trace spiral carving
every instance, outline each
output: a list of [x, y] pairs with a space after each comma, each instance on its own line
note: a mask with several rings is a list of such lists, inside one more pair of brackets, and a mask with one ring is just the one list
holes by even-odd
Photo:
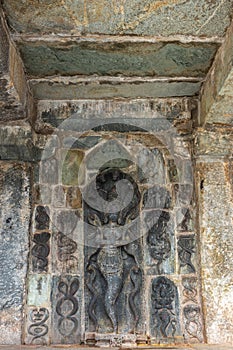
[[58, 288], [59, 292], [63, 295], [58, 301], [56, 307], [56, 311], [60, 318], [58, 322], [58, 329], [61, 335], [66, 337], [71, 335], [75, 333], [78, 327], [78, 321], [75, 315], [77, 312], [79, 307], [77, 298], [75, 296], [79, 288], [79, 280], [75, 277], [70, 284], [68, 282], [62, 281], [58, 284]]
[[50, 252], [49, 241], [51, 235], [47, 232], [43, 232], [41, 233], [35, 234], [33, 238], [33, 241], [35, 244], [32, 249], [31, 254], [32, 252], [32, 256], [33, 270], [36, 272], [42, 272], [47, 271], [48, 261], [48, 257]]
[[31, 341], [31, 344], [35, 343], [35, 339], [40, 339], [40, 343], [45, 344], [43, 343], [47, 343], [43, 337], [48, 333], [48, 327], [46, 324], [47, 319], [48, 321], [49, 316], [49, 312], [46, 308], [42, 308], [36, 309], [36, 308], [30, 311], [29, 318], [32, 323], [29, 327], [28, 329], [28, 333], [33, 337]]

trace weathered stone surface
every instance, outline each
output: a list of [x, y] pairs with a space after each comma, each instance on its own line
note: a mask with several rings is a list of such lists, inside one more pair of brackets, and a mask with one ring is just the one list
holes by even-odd
[[7, 36], [0, 17], [0, 121], [5, 121], [22, 119], [25, 115], [22, 104], [20, 102], [16, 92], [14, 86], [12, 86], [8, 72], [9, 54], [9, 45]]
[[[200, 116], [200, 120], [201, 124], [214, 122], [216, 123], [220, 123], [224, 122], [224, 116], [228, 117], [229, 111], [231, 104], [229, 105], [228, 97], [232, 95], [233, 91], [232, 86], [233, 62], [233, 21], [228, 30], [223, 44], [219, 50], [215, 58], [213, 65], [210, 70], [207, 77], [206, 81], [203, 85], [201, 93]], [[220, 121], [215, 117], [216, 112], [218, 116], [220, 112], [222, 115]], [[219, 106], [221, 111], [219, 111]], [[228, 124], [230, 122], [227, 120]]]
[[232, 343], [233, 325], [232, 313], [228, 313], [233, 307], [232, 300], [233, 302], [233, 279], [232, 275], [233, 265], [232, 232], [233, 228], [231, 219], [233, 214], [232, 192], [230, 182], [227, 163], [217, 161], [213, 161], [208, 163], [198, 163], [198, 174], [197, 183], [199, 186], [200, 216], [200, 229], [201, 234], [200, 241], [201, 245], [202, 271], [202, 280], [204, 304], [204, 311], [207, 335], [207, 341], [210, 343]]
[[209, 130], [203, 129], [199, 129], [196, 133], [194, 149], [197, 156], [202, 156], [215, 158], [224, 157], [228, 157], [232, 155], [233, 143], [233, 134], [231, 128], [224, 128], [213, 128]]
[[19, 44], [20, 52], [28, 75], [35, 77], [42, 77], [55, 75], [58, 71], [61, 76], [85, 75], [114, 76], [118, 75], [131, 76], [143, 76], [194, 77], [203, 77], [207, 73], [217, 49], [217, 44], [199, 43], [194, 44], [196, 45], [171, 43], [156, 43], [156, 44], [136, 42], [114, 43], [67, 42], [64, 47], [60, 43], [58, 47], [52, 43], [37, 44], [29, 43]]
[[[16, 1], [4, 0], [3, 5], [7, 13], [11, 25], [16, 31], [40, 33], [58, 33], [70, 31], [77, 34], [84, 33], [111, 34], [128, 34], [165, 36], [179, 34], [208, 36], [223, 35], [226, 28], [229, 24], [232, 6], [232, 1], [230, 0], [219, 3], [218, 1], [207, 2], [203, 0], [194, 1], [190, 0], [186, 1], [177, 0], [161, 1], [144, 1], [136, 0], [128, 2], [121, 1], [117, 2], [104, 0], [98, 1], [89, 1], [79, 0], [71, 1], [67, 0], [61, 3], [57, 0], [54, 0], [49, 3], [33, 1], [26, 3], [22, 0]], [[20, 15], [24, 12], [24, 16]]]
[[[139, 131], [151, 131], [150, 137], [155, 139], [151, 143], [151, 147], [155, 147], [159, 142], [173, 150], [174, 146], [168, 143], [172, 141], [170, 136], [165, 133], [163, 134], [159, 131], [166, 130], [171, 130], [179, 132], [179, 125], [176, 129], [176, 123], [182, 121], [187, 125], [191, 120], [191, 103], [194, 99], [184, 98], [169, 99], [143, 99], [118, 101], [113, 99], [105, 100], [97, 100], [47, 101], [40, 101], [38, 105], [37, 125], [38, 131], [43, 132], [45, 128], [50, 127], [51, 132], [56, 128], [62, 131], [68, 143], [64, 148], [72, 148], [81, 143], [86, 134], [81, 134], [92, 129], [103, 131], [115, 130], [120, 132]], [[183, 140], [176, 139], [176, 152], [178, 156], [183, 155], [187, 158], [189, 149]], [[148, 144], [149, 135], [146, 136], [144, 142]], [[141, 139], [137, 138], [136, 142], [140, 145]], [[100, 132], [94, 135], [100, 137]], [[188, 150], [184, 153], [184, 148]], [[79, 148], [83, 149], [83, 145]]]
[[11, 121], [9, 124], [3, 123], [0, 127], [0, 141], [1, 139], [0, 148], [0, 159], [3, 160], [16, 161], [35, 162], [40, 160], [42, 151], [40, 147], [34, 144], [33, 139], [31, 127], [29, 123], [25, 121], [19, 121], [15, 122]]
[[150, 81], [150, 79], [142, 80], [132, 78], [132, 80], [127, 79], [125, 80], [118, 78], [112, 81], [108, 78], [100, 79], [94, 78], [91, 82], [83, 78], [73, 80], [64, 78], [60, 80], [49, 78], [51, 79], [37, 80], [29, 80], [29, 83], [33, 92], [34, 97], [40, 100], [47, 100], [48, 96], [52, 100], [64, 99], [65, 100], [69, 99], [73, 100], [78, 98], [82, 99], [93, 98], [98, 98], [98, 99], [119, 97], [128, 98], [149, 98], [181, 96], [194, 96], [198, 94], [201, 85], [201, 81], [187, 81], [180, 79], [180, 81]]
[[49, 307], [50, 305], [51, 280], [51, 279], [50, 275], [40, 274], [33, 274], [35, 275], [30, 275], [28, 279], [28, 287], [27, 302], [28, 306], [43, 307]]
[[63, 156], [64, 161], [63, 161], [61, 170], [62, 182], [63, 185], [72, 186], [76, 186], [82, 184], [84, 180], [85, 174], [84, 166], [81, 167], [82, 162], [84, 157], [84, 155], [83, 151], [79, 150], [63, 150]]
[[27, 268], [28, 246], [28, 238], [30, 211], [29, 193], [30, 189], [30, 172], [26, 165], [0, 162], [0, 195], [1, 207], [0, 214], [2, 225], [0, 231], [1, 235], [0, 256], [0, 266], [1, 270], [0, 279], [0, 313], [1, 317], [0, 332], [1, 344], [21, 344], [22, 311], [23, 299], [25, 291], [25, 285]]

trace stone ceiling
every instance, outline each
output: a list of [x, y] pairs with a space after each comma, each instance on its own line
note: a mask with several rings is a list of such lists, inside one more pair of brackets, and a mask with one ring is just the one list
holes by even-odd
[[[198, 95], [212, 65], [217, 52], [223, 42], [227, 29], [230, 25], [233, 11], [233, 0], [143, 0], [39, 0], [2, 0], [2, 14], [4, 26], [12, 46], [10, 57], [18, 85], [26, 84], [35, 99], [111, 98], [116, 97], [132, 98], [182, 96], [193, 96]], [[22, 70], [24, 71], [24, 78], [19, 77]]]

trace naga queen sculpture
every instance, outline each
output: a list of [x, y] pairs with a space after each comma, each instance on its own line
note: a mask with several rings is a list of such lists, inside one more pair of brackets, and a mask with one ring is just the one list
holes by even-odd
[[[105, 202], [110, 203], [118, 199], [120, 210], [111, 211], [110, 206], [103, 211], [94, 209], [85, 202], [84, 206], [86, 222], [93, 227], [95, 235], [101, 237], [97, 241], [96, 248], [87, 248], [86, 261], [86, 285], [89, 292], [89, 296], [87, 308], [89, 318], [92, 324], [92, 331], [103, 333], [135, 333], [139, 321], [140, 313], [139, 308], [140, 292], [142, 281], [142, 273], [139, 260], [140, 252], [140, 242], [131, 235], [129, 242], [128, 229], [130, 223], [132, 223], [139, 213], [140, 193], [137, 186], [132, 177], [118, 169], [106, 169], [99, 174], [96, 178], [96, 186], [98, 193]], [[125, 207], [125, 203], [118, 191], [119, 182], [120, 180], [125, 198], [131, 193], [131, 197]]]

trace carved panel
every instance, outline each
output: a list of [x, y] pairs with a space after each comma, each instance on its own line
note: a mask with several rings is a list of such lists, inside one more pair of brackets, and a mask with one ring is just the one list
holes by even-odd
[[184, 328], [184, 336], [186, 341], [191, 342], [203, 342], [203, 330], [201, 314], [201, 309], [197, 302], [199, 302], [197, 286], [197, 277], [182, 277], [182, 294], [183, 298], [182, 305], [183, 305], [182, 309]]
[[48, 232], [41, 232], [43, 233], [38, 233], [34, 235], [33, 239], [34, 245], [32, 248], [31, 252], [32, 256], [32, 260], [33, 272], [46, 272], [48, 269], [48, 258], [50, 251], [50, 247], [49, 242], [51, 234]]
[[37, 206], [36, 208], [35, 217], [35, 228], [38, 230], [44, 230], [49, 229], [49, 222], [50, 220], [49, 215], [49, 211], [48, 207], [41, 206]]
[[171, 195], [169, 191], [164, 187], [160, 186], [155, 186], [145, 191], [143, 198], [143, 208], [146, 209], [150, 209], [148, 208], [155, 209], [169, 209], [171, 206]]
[[52, 338], [52, 342], [55, 343], [72, 344], [81, 342], [80, 341], [80, 281], [78, 276], [65, 276], [61, 277], [54, 277], [53, 281], [52, 302], [53, 313], [52, 322], [52, 332], [53, 330]]
[[147, 231], [144, 239], [145, 243], [145, 251], [144, 253], [147, 270], [147, 274], [154, 275], [165, 274], [169, 274], [174, 273], [175, 265], [174, 230], [174, 223], [173, 216], [167, 211], [154, 210], [146, 212], [144, 218], [145, 226], [147, 227], [146, 231]]
[[174, 338], [175, 336], [180, 334], [179, 313], [179, 309], [177, 288], [174, 283], [174, 282], [165, 277], [158, 277], [152, 281], [151, 296], [151, 334], [158, 340], [163, 339]]
[[78, 270], [78, 251], [80, 244], [80, 229], [78, 225], [79, 221], [79, 212], [70, 210], [59, 210], [55, 212], [54, 219], [53, 247], [53, 270], [56, 274], [60, 272], [61, 273], [69, 274], [71, 273], [76, 274]]
[[188, 340], [188, 342], [202, 342], [203, 340], [203, 336], [202, 331], [203, 333], [201, 318], [201, 310], [199, 306], [195, 304], [188, 304], [183, 308], [183, 312], [185, 321], [185, 331], [184, 335], [186, 340]]
[[194, 260], [195, 248], [195, 236], [193, 235], [188, 235], [186, 236], [180, 236], [178, 239], [178, 252], [180, 271], [182, 273], [195, 273], [196, 271], [193, 260]]
[[188, 208], [181, 208], [177, 211], [176, 215], [177, 225], [177, 231], [182, 232], [193, 231], [193, 219], [191, 210]]
[[28, 322], [27, 336], [26, 343], [28, 344], [47, 345], [49, 341], [48, 338], [48, 333], [49, 329], [48, 325], [49, 313], [48, 309], [43, 307], [39, 308], [33, 308], [29, 310], [28, 318]]
[[197, 278], [195, 277], [190, 277], [192, 278], [186, 277], [188, 278], [183, 277], [185, 278], [182, 278], [182, 286], [183, 302], [184, 304], [188, 302], [198, 303], [197, 302]]
[[167, 224], [170, 218], [170, 217], [169, 213], [165, 212], [163, 212], [159, 218], [157, 223], [152, 227], [148, 233], [147, 237], [147, 241], [149, 252], [151, 256], [156, 262], [156, 270], [157, 275], [162, 273], [161, 269], [161, 265], [171, 254], [171, 242], [169, 238], [169, 236], [167, 232]]

